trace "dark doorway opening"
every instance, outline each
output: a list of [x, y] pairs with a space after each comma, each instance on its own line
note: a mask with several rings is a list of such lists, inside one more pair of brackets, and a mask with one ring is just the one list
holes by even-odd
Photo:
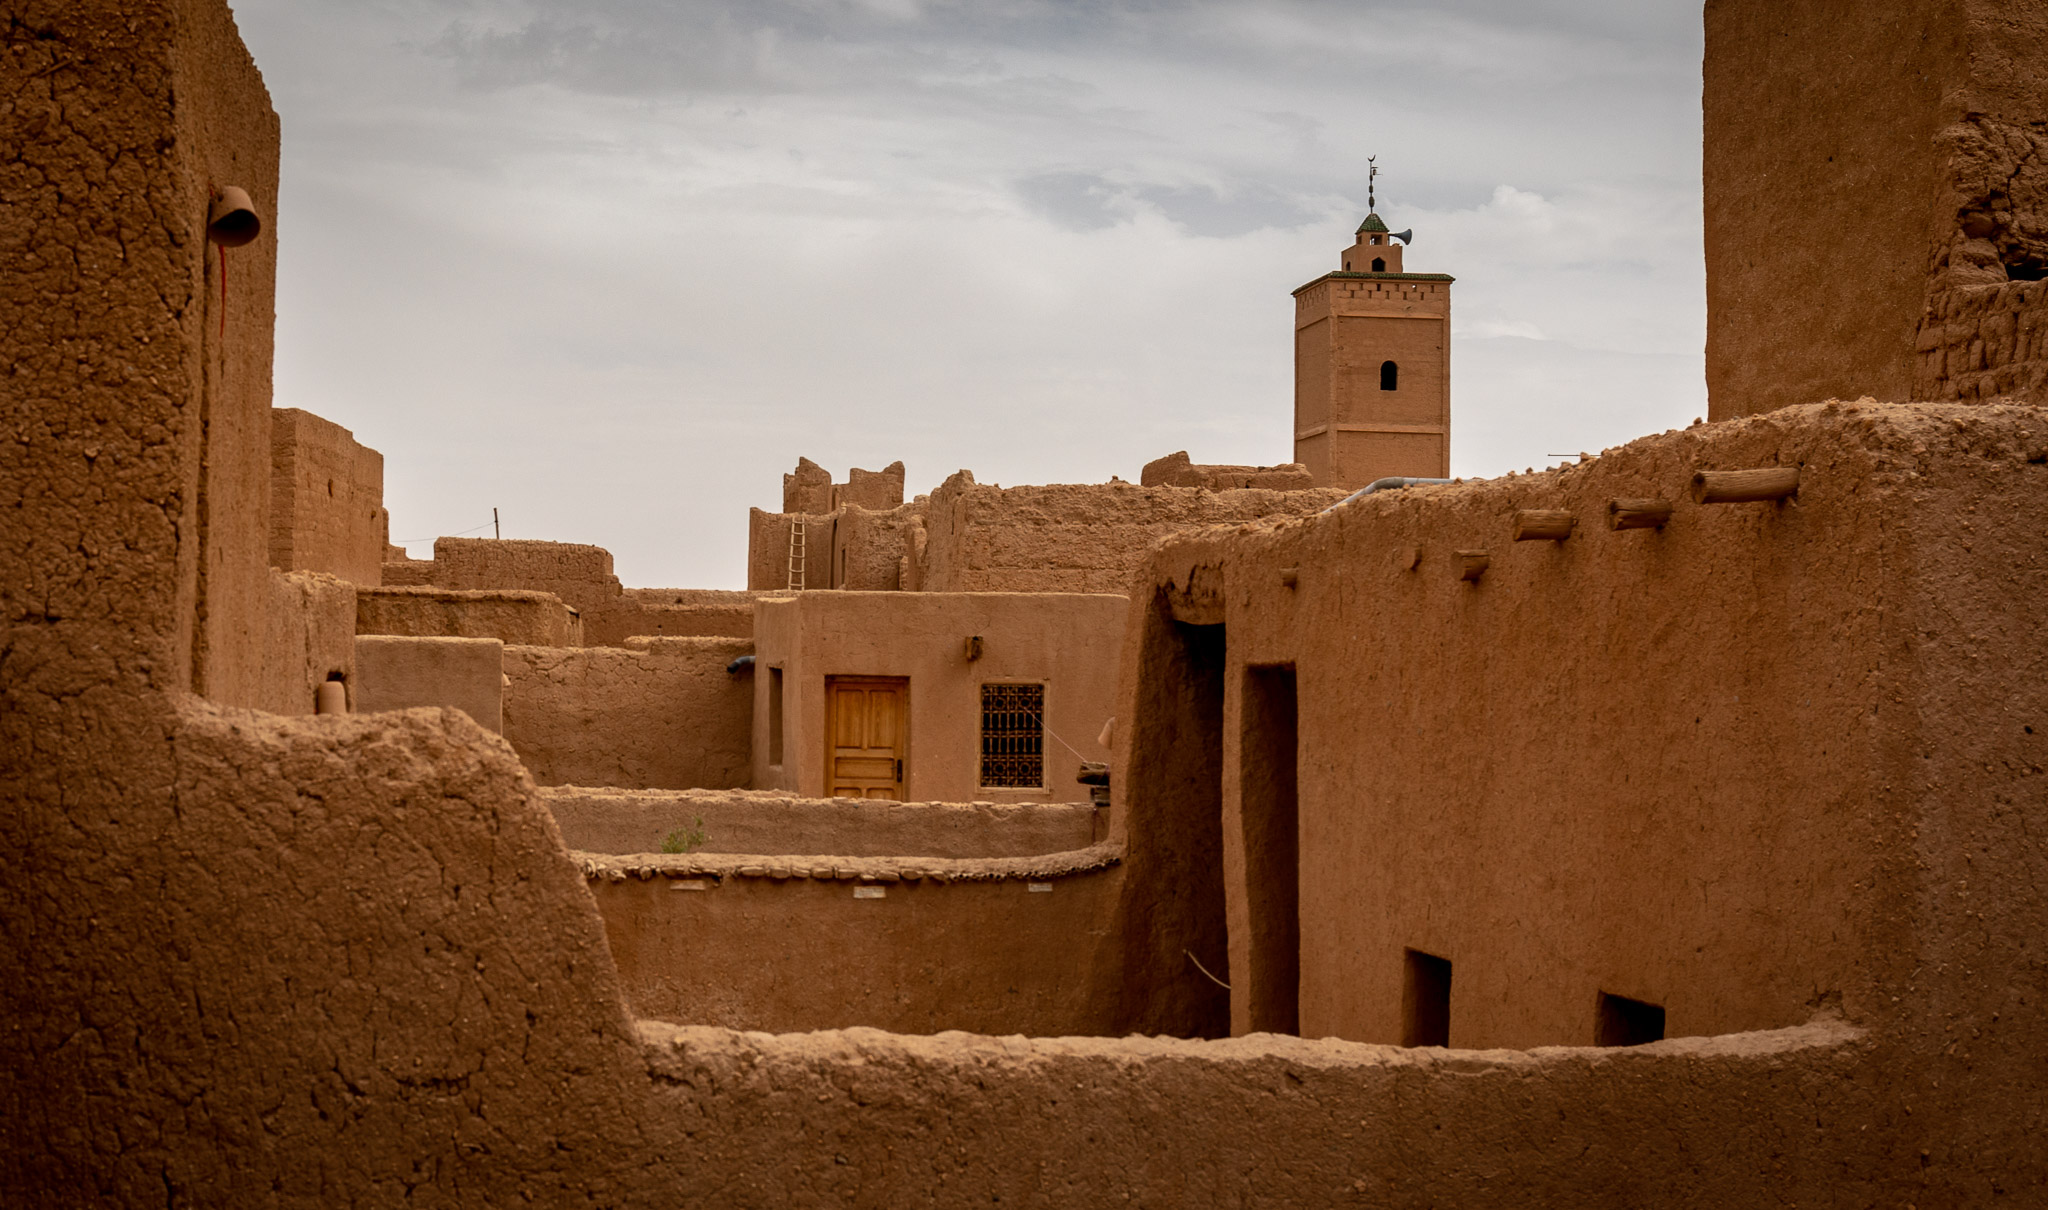
[[1300, 963], [1298, 802], [1298, 724], [1296, 678], [1293, 666], [1247, 667], [1241, 713], [1240, 798], [1245, 891], [1249, 913], [1249, 970], [1231, 977], [1234, 987], [1242, 977], [1251, 1031], [1298, 1034]]
[[1398, 366], [1393, 360], [1383, 361], [1380, 371], [1380, 390], [1385, 391], [1394, 391], [1398, 389]]
[[1665, 1036], [1665, 1010], [1662, 1006], [1602, 992], [1599, 997], [1596, 1027], [1596, 1045], [1605, 1047], [1639, 1045], [1660, 1040]]
[[1129, 857], [1124, 887], [1121, 1031], [1187, 1037], [1229, 1036], [1228, 939], [1222, 861], [1222, 755], [1225, 648], [1224, 625], [1179, 622], [1165, 593], [1160, 593], [1143, 621], [1138, 667], [1138, 692], [1122, 806]]
[[1402, 1045], [1412, 1047], [1448, 1047], [1452, 966], [1449, 960], [1411, 949], [1404, 950], [1403, 1014]]

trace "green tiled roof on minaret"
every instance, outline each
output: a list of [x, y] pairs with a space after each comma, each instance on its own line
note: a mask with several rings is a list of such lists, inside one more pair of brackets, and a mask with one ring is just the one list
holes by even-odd
[[1387, 233], [1389, 229], [1384, 222], [1376, 213], [1369, 213], [1357, 229], [1357, 234], [1378, 233]]

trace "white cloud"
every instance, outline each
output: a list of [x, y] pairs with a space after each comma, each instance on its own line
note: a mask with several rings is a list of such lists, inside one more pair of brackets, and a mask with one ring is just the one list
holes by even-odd
[[456, 532], [502, 508], [508, 533], [606, 544], [628, 583], [733, 585], [743, 573], [745, 506], [776, 504], [781, 474], [803, 453], [839, 470], [905, 458], [915, 492], [962, 465], [999, 482], [1098, 481], [1179, 447], [1212, 462], [1289, 458], [1291, 289], [1332, 267], [1362, 210], [1364, 155], [1380, 154], [1383, 215], [1418, 232], [1408, 267], [1457, 275], [1453, 458], [1461, 474], [1488, 473], [1672, 425], [1702, 410], [1696, 6], [1664, 4], [1073, 4], [762, 0], [756, 3], [242, 0], [238, 14], [285, 121], [278, 400], [330, 416], [385, 452], [394, 533]]

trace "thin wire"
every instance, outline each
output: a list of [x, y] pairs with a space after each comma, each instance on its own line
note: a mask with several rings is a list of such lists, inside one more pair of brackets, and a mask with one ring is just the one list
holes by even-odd
[[1038, 719], [1043, 731], [1084, 761], [1088, 759], [1086, 755], [1080, 752], [1051, 729], [1048, 722], [1044, 719], [1043, 715], [1026, 707], [1019, 707], [1022, 711], [1029, 714]]
[[1197, 968], [1200, 972], [1226, 991], [1232, 990], [1230, 985], [1209, 972], [1192, 953], [1190, 950], [1184, 949], [1184, 953]]

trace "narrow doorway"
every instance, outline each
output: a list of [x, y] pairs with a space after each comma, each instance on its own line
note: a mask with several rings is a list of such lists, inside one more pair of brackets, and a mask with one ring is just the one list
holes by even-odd
[[1402, 1045], [1410, 1047], [1448, 1047], [1452, 965], [1450, 960], [1408, 948], [1404, 954], [1403, 1009]]
[[1228, 931], [1222, 861], [1222, 759], [1226, 648], [1224, 624], [1179, 622], [1164, 594], [1157, 596], [1142, 625], [1138, 670], [1139, 698], [1133, 715], [1122, 822], [1131, 858], [1123, 888], [1124, 1004], [1117, 1032], [1217, 1038], [1230, 1034], [1231, 992], [1228, 986]]
[[1245, 893], [1249, 917], [1248, 970], [1242, 975], [1251, 1031], [1290, 1034], [1299, 1033], [1300, 931], [1297, 774], [1298, 748], [1296, 676], [1293, 666], [1247, 667], [1241, 712], [1240, 797]]
[[827, 706], [826, 795], [832, 797], [904, 800], [908, 678], [854, 677], [827, 677]]

